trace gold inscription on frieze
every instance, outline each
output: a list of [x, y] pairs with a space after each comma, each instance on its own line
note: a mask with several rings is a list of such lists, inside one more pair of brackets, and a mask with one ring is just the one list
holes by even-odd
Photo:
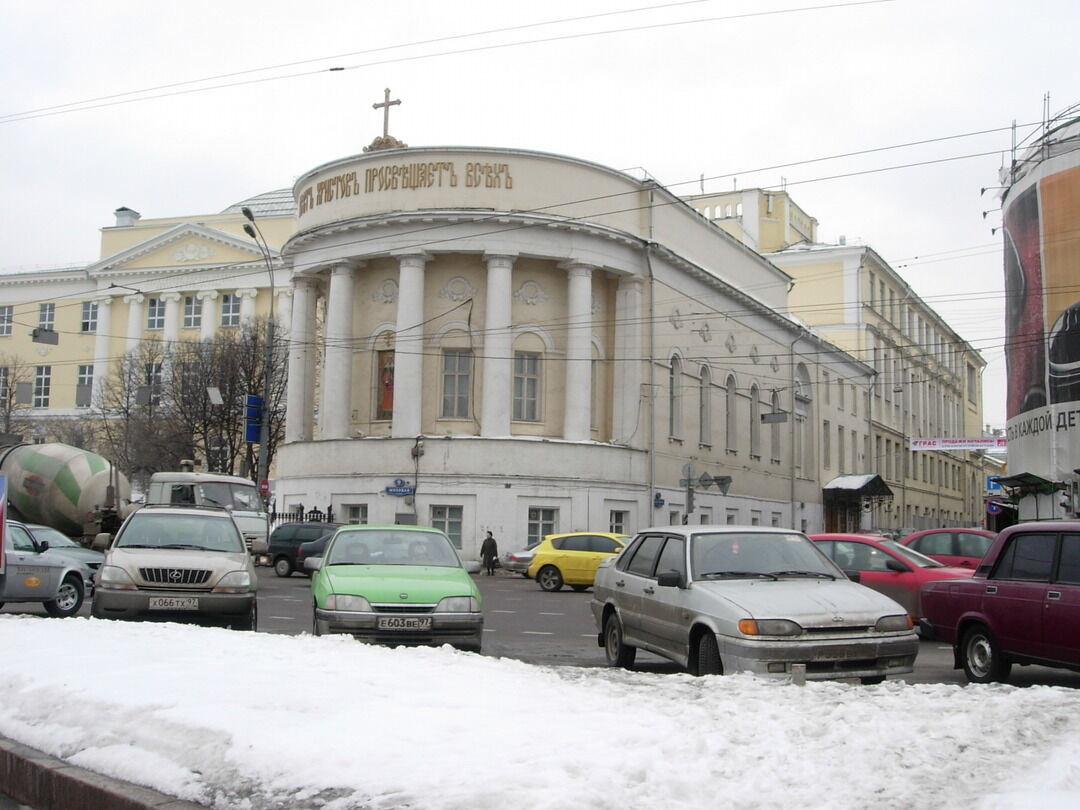
[[[360, 195], [398, 189], [420, 189], [436, 187], [458, 187], [459, 174], [454, 161], [407, 163], [368, 168], [364, 172], [362, 186], [355, 170], [319, 181], [303, 190], [298, 199], [299, 215], [303, 215], [314, 207], [337, 200]], [[468, 188], [501, 188], [510, 189], [514, 186], [508, 163], [467, 162], [464, 166], [464, 185]]]

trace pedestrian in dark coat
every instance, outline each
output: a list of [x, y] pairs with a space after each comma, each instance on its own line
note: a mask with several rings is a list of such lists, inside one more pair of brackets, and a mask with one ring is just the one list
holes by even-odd
[[481, 557], [485, 567], [487, 575], [494, 575], [495, 571], [495, 566], [498, 555], [497, 543], [493, 536], [491, 531], [487, 531], [486, 536], [482, 543], [480, 551]]

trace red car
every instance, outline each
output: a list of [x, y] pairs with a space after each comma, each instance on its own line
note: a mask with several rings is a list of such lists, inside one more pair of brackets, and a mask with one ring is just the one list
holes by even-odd
[[903, 606], [916, 622], [922, 617], [920, 591], [923, 584], [930, 581], [971, 577], [973, 570], [959, 567], [948, 567], [897, 542], [878, 536], [858, 534], [810, 534], [810, 539], [845, 572], [858, 572], [860, 584], [887, 595]]
[[902, 544], [947, 566], [954, 566], [975, 569], [997, 535], [993, 532], [970, 528], [941, 528], [919, 531], [909, 535], [900, 540]]

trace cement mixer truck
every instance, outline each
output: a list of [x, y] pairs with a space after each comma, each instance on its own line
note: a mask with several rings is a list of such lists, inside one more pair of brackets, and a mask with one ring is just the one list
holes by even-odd
[[112, 463], [95, 453], [60, 443], [0, 445], [0, 472], [6, 476], [9, 513], [13, 519], [50, 526], [69, 536], [89, 542], [100, 532], [114, 533], [131, 508], [130, 501], [131, 490], [128, 480]]

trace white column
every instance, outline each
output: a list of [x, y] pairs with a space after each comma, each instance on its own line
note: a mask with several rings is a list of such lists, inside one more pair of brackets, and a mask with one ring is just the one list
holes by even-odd
[[613, 442], [629, 444], [637, 432], [641, 402], [641, 386], [643, 379], [642, 291], [644, 282], [638, 277], [621, 277], [616, 294], [613, 379]]
[[565, 412], [564, 417], [564, 439], [575, 441], [588, 440], [591, 435], [591, 351], [592, 316], [591, 310], [592, 296], [591, 284], [592, 266], [577, 263], [569, 263], [564, 266], [567, 271], [568, 281]]
[[165, 315], [163, 335], [166, 344], [173, 344], [179, 339], [180, 315], [179, 302], [181, 298], [180, 294], [176, 292], [165, 292], [158, 297], [165, 303]]
[[241, 324], [250, 325], [255, 316], [255, 301], [259, 290], [253, 288], [237, 289], [236, 294], [240, 301], [240, 318]]
[[205, 341], [213, 339], [217, 329], [217, 304], [218, 292], [214, 290], [197, 292], [196, 298], [202, 302], [200, 321], [200, 338]]
[[144, 296], [140, 294], [125, 295], [123, 300], [128, 304], [128, 317], [125, 352], [132, 352], [138, 348], [144, 327], [143, 308]]
[[481, 435], [487, 437], [503, 437], [511, 435], [512, 371], [512, 333], [511, 326], [512, 288], [511, 281], [514, 256], [504, 255], [485, 256], [488, 270], [487, 274], [483, 353], [483, 369], [481, 415]]
[[425, 265], [430, 257], [422, 252], [399, 256], [399, 287], [396, 328], [393, 415], [391, 433], [392, 437], [415, 437], [421, 433], [424, 299], [424, 285]]
[[320, 436], [324, 439], [347, 438], [349, 429], [351, 413], [353, 334], [353, 306], [354, 266], [346, 263], [334, 265], [331, 271], [329, 291], [327, 297], [327, 316], [325, 330], [324, 375], [322, 381], [322, 393], [320, 405]]
[[291, 311], [293, 298], [293, 294], [291, 289], [280, 290], [276, 290], [274, 312], [274, 319], [281, 330], [287, 330], [291, 323]]
[[313, 345], [316, 301], [314, 278], [298, 276], [293, 278], [293, 303], [291, 314], [288, 362], [288, 378], [285, 443], [312, 440], [315, 350]]
[[102, 407], [103, 387], [106, 382], [110, 366], [111, 313], [112, 297], [104, 297], [97, 300], [97, 322], [94, 353], [94, 370], [92, 394], [91, 401], [94, 407]]

